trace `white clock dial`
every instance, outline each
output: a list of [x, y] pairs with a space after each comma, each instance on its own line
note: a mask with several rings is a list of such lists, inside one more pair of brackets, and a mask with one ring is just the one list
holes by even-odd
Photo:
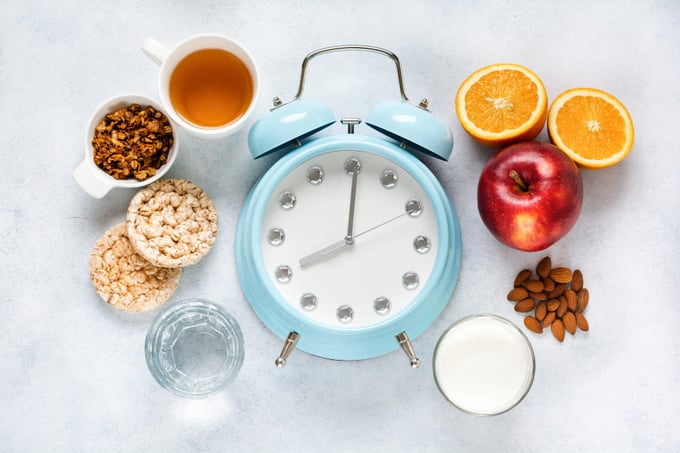
[[[349, 328], [370, 326], [390, 319], [406, 309], [427, 282], [435, 264], [439, 239], [436, 214], [425, 191], [406, 170], [391, 160], [376, 154], [358, 150], [339, 150], [316, 155], [289, 172], [274, 189], [264, 211], [260, 235], [263, 264], [274, 286], [287, 302], [307, 318], [324, 325]], [[354, 196], [352, 198], [353, 168], [358, 168]], [[354, 198], [353, 210], [350, 202]]]

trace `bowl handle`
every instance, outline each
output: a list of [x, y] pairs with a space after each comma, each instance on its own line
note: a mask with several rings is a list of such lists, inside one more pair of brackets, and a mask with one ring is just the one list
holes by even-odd
[[113, 185], [96, 176], [92, 168], [88, 159], [86, 157], [74, 171], [73, 176], [80, 187], [91, 196], [98, 199], [103, 198], [111, 189]]

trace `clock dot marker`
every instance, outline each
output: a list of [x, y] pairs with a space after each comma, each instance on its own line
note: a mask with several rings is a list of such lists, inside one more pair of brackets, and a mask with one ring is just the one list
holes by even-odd
[[361, 173], [362, 165], [360, 160], [356, 158], [350, 158], [345, 161], [344, 165], [344, 169], [347, 175], [352, 176], [355, 174], [353, 173], [359, 174]]
[[416, 199], [412, 199], [407, 202], [405, 208], [409, 216], [414, 217], [418, 217], [422, 212], [422, 205], [420, 201]]
[[297, 199], [295, 194], [291, 191], [283, 191], [279, 196], [278, 200], [281, 207], [286, 210], [290, 210], [294, 208], [296, 204]]
[[431, 249], [431, 240], [425, 236], [420, 235], [415, 238], [413, 242], [413, 246], [416, 252], [420, 254], [424, 254], [428, 253]]
[[417, 273], [413, 272], [406, 272], [402, 277], [402, 283], [405, 288], [409, 290], [413, 290], [417, 288], [419, 284], [419, 277]]
[[343, 323], [348, 323], [352, 321], [354, 315], [353, 310], [350, 306], [346, 305], [341, 305], [343, 306], [338, 307], [336, 313], [336, 315], [339, 321]]
[[270, 245], [274, 246], [278, 246], [282, 244], [285, 240], [285, 232], [280, 228], [274, 228], [270, 229], [267, 235], [267, 241]]
[[311, 311], [317, 308], [318, 302], [317, 296], [309, 292], [308, 292], [301, 295], [300, 303], [303, 309], [307, 311]]
[[391, 306], [391, 302], [385, 297], [379, 297], [374, 300], [374, 310], [380, 315], [385, 315], [390, 312]]
[[380, 182], [382, 186], [386, 189], [391, 189], [396, 186], [398, 181], [398, 177], [395, 171], [390, 169], [386, 169], [381, 173], [380, 178]]
[[281, 265], [276, 268], [275, 275], [277, 280], [281, 283], [287, 283], [291, 280], [293, 275], [292, 270], [289, 265]]
[[317, 185], [323, 182], [325, 177], [324, 171], [321, 167], [317, 166], [312, 166], [307, 170], [306, 177], [308, 182], [313, 185]]

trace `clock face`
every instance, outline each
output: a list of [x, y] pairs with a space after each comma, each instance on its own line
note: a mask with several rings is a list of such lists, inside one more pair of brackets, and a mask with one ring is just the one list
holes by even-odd
[[264, 209], [259, 234], [262, 265], [273, 286], [287, 303], [303, 317], [320, 324], [336, 328], [354, 328], [367, 327], [388, 321], [407, 309], [428, 281], [436, 264], [440, 238], [436, 213], [426, 191], [406, 169], [385, 156], [348, 147], [315, 155], [293, 168], [276, 185], [270, 194]]

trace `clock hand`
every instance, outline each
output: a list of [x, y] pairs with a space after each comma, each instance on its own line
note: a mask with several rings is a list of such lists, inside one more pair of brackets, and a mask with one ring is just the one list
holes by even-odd
[[301, 268], [304, 268], [321, 261], [328, 256], [333, 254], [338, 251], [342, 249], [346, 246], [352, 244], [345, 238], [341, 240], [331, 244], [317, 251], [307, 255], [301, 258], [299, 262]]
[[353, 234], [354, 215], [356, 198], [356, 191], [358, 175], [361, 171], [361, 162], [355, 158], [350, 158], [345, 163], [345, 170], [347, 174], [351, 174], [352, 178], [348, 222], [347, 234], [345, 239], [348, 243], [352, 243], [354, 239]]
[[321, 249], [314, 253], [302, 258], [300, 261], [301, 268], [315, 263], [321, 260], [325, 257], [341, 249], [346, 245], [352, 244], [354, 239], [353, 234], [354, 215], [356, 198], [356, 191], [358, 176], [361, 170], [361, 162], [355, 158], [349, 158], [345, 163], [344, 168], [346, 173], [352, 177], [347, 232], [345, 238]]
[[[319, 262], [327, 257], [336, 253], [348, 246], [353, 244], [353, 240], [351, 242], [346, 238], [333, 243], [317, 251], [302, 257], [299, 262], [302, 269]], [[407, 202], [404, 212], [354, 235], [353, 239], [355, 239], [379, 228], [397, 220], [404, 216], [408, 215], [412, 217], [418, 216], [422, 211], [422, 207], [420, 201], [414, 199]]]

